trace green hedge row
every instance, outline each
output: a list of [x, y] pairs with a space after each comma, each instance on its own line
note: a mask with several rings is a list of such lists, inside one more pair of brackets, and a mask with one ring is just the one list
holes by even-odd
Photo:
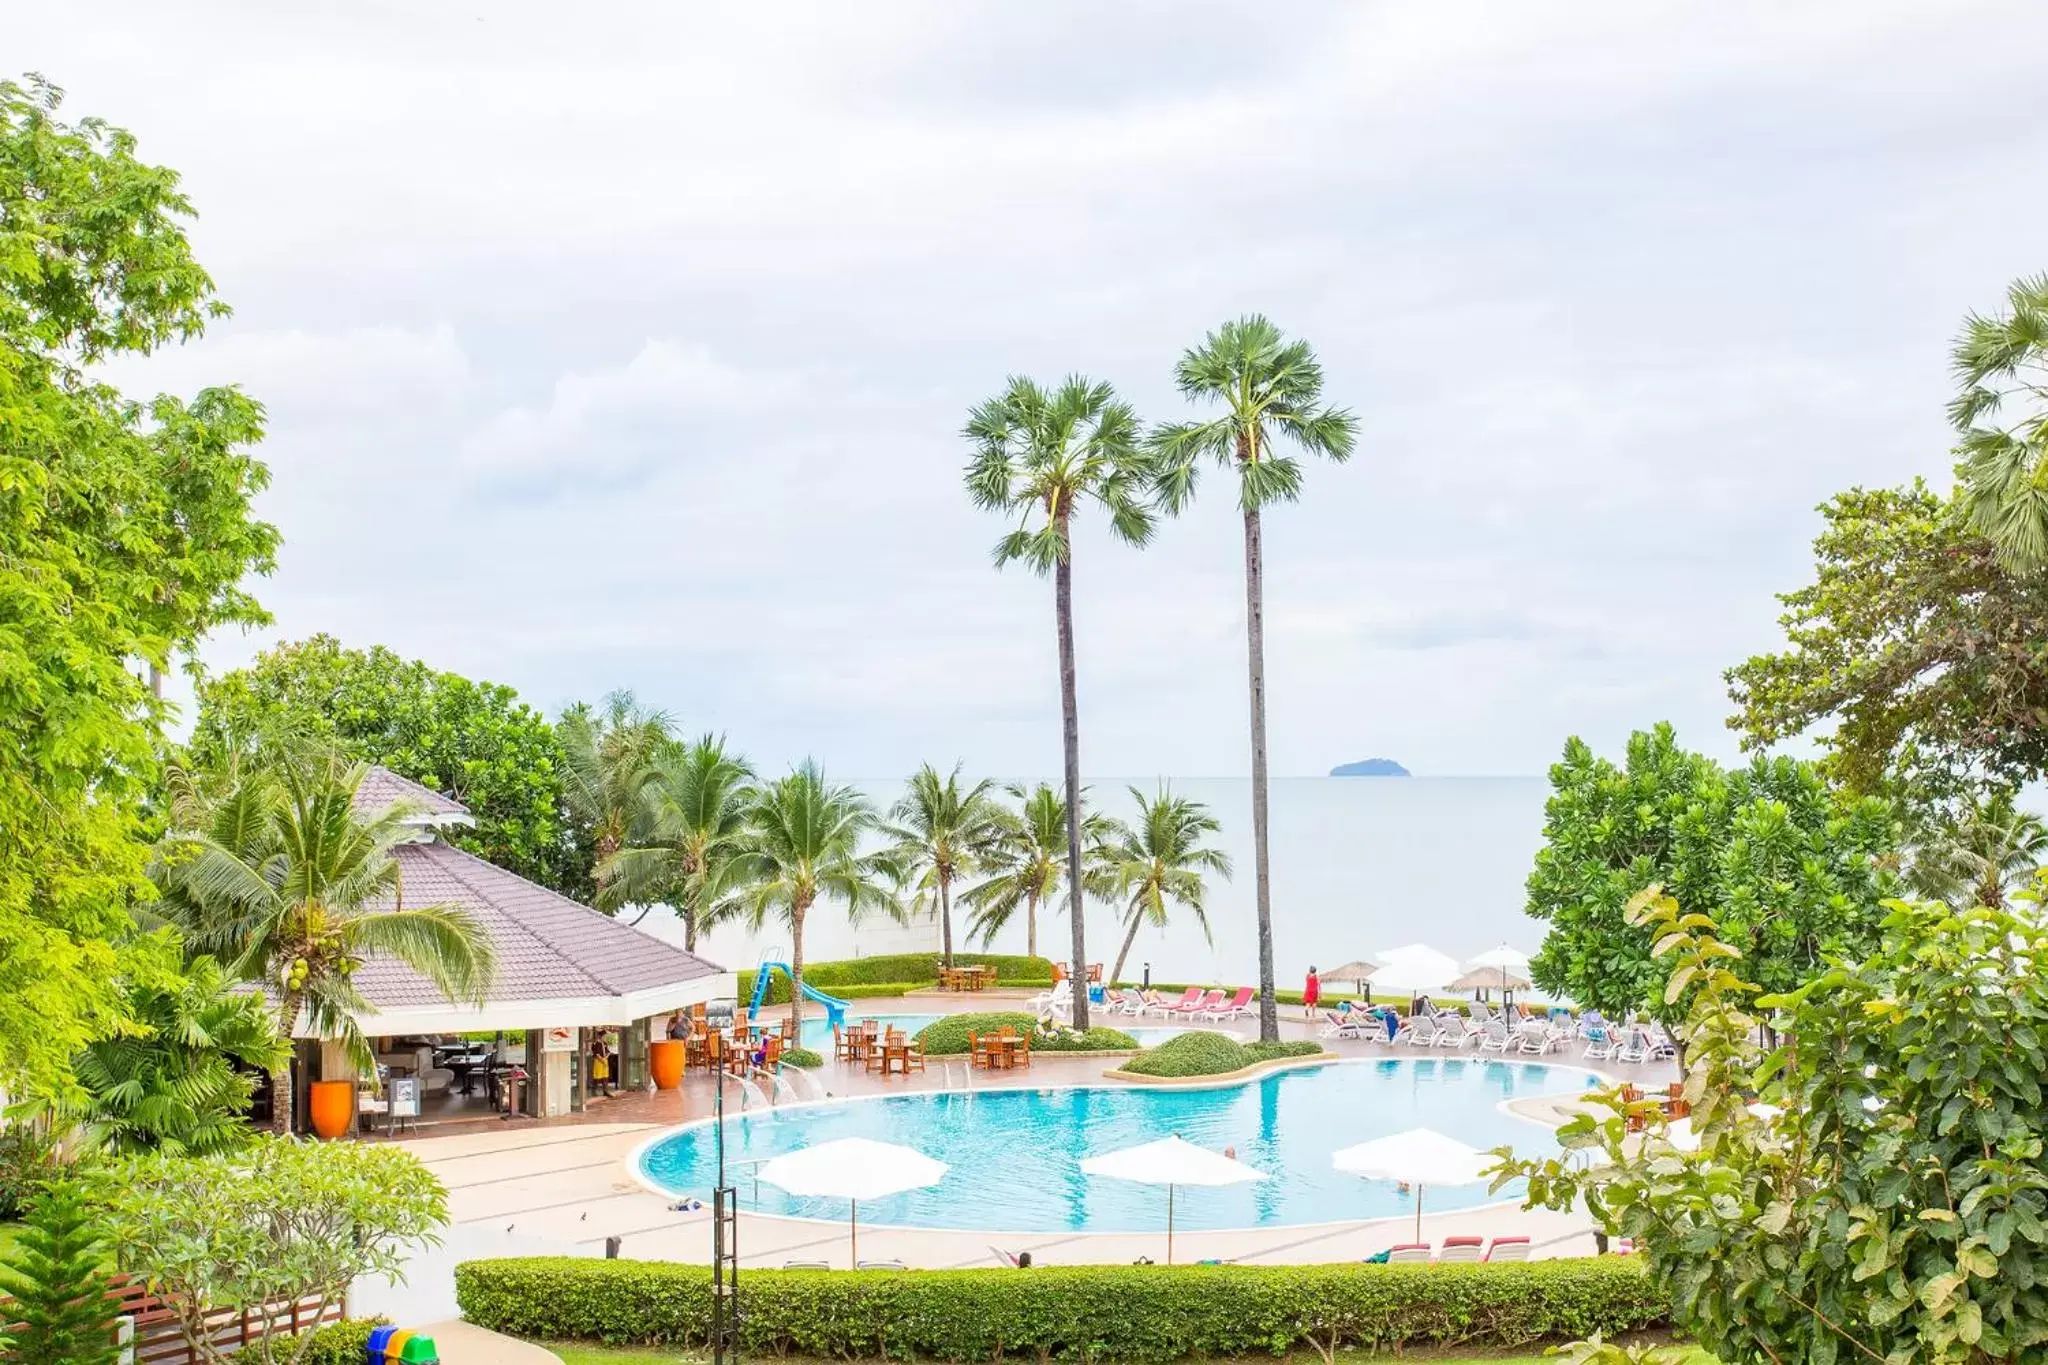
[[1038, 1017], [1026, 1012], [1001, 1011], [946, 1015], [925, 1026], [916, 1036], [927, 1056], [964, 1055], [970, 1051], [969, 1033], [994, 1033], [1007, 1026], [1022, 1034], [1032, 1034], [1032, 1050], [1038, 1052], [1133, 1050], [1138, 1045], [1131, 1036], [1113, 1028], [1097, 1026], [1082, 1032], [1062, 1028], [1050, 1037], [1037, 1035]]
[[1176, 1035], [1126, 1061], [1119, 1070], [1135, 1074], [1174, 1078], [1216, 1075], [1237, 1071], [1263, 1061], [1323, 1054], [1321, 1043], [1311, 1041], [1241, 1044], [1220, 1032], [1196, 1031]]
[[366, 1358], [367, 1344], [370, 1333], [382, 1320], [357, 1319], [341, 1322], [321, 1328], [311, 1334], [311, 1340], [305, 1347], [306, 1354], [300, 1358], [300, 1365], [362, 1365]]
[[[988, 1362], [1012, 1356], [1107, 1362], [1156, 1362], [1355, 1347], [1382, 1351], [1424, 1346], [1513, 1349], [1548, 1339], [1623, 1334], [1664, 1325], [1668, 1310], [1635, 1258], [1611, 1257], [1492, 1265], [1071, 1267], [897, 1272], [745, 1271], [740, 1276], [742, 1350], [760, 1355]], [[463, 1263], [456, 1271], [457, 1298], [466, 1319], [489, 1329], [529, 1338], [692, 1348], [704, 1346], [710, 1299], [709, 1269], [666, 1262], [533, 1258]]]
[[[940, 959], [937, 953], [912, 953], [806, 963], [804, 973], [806, 982], [820, 990], [849, 999], [902, 994], [910, 990], [928, 988], [937, 983]], [[1050, 985], [1053, 967], [1048, 959], [1018, 955], [955, 953], [955, 965], [977, 965], [994, 967], [998, 984], [1025, 986]], [[790, 990], [787, 976], [778, 970], [770, 983], [767, 998], [770, 1003], [788, 1003]], [[752, 998], [756, 969], [738, 971], [738, 994], [743, 1001]], [[861, 991], [860, 987], [877, 987], [873, 992]]]

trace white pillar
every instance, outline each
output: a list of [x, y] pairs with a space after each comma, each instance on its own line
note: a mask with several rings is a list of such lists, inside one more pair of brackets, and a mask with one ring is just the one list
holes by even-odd
[[571, 1054], [566, 1052], [543, 1052], [540, 1058], [539, 1080], [540, 1086], [540, 1112], [543, 1117], [558, 1117], [570, 1113]]

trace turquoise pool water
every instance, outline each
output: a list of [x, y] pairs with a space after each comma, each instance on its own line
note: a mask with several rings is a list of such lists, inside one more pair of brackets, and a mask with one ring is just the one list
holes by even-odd
[[[1273, 1074], [1248, 1084], [1205, 1090], [1070, 1087], [923, 1093], [754, 1113], [727, 1119], [727, 1160], [744, 1207], [775, 1214], [840, 1220], [845, 1201], [796, 1198], [748, 1178], [747, 1165], [817, 1143], [857, 1136], [909, 1145], [952, 1167], [940, 1185], [861, 1205], [863, 1223], [1023, 1232], [1158, 1230], [1164, 1218], [1164, 1189], [1083, 1175], [1081, 1159], [1174, 1134], [1213, 1149], [1235, 1146], [1239, 1159], [1270, 1174], [1266, 1182], [1182, 1192], [1176, 1200], [1177, 1227], [1224, 1228], [1318, 1223], [1413, 1214], [1413, 1195], [1333, 1171], [1330, 1156], [1341, 1147], [1424, 1125], [1483, 1149], [1507, 1144], [1526, 1156], [1556, 1150], [1551, 1131], [1500, 1111], [1502, 1101], [1532, 1095], [1581, 1092], [1599, 1081], [1582, 1069], [1470, 1058], [1382, 1059]], [[645, 1175], [667, 1190], [707, 1197], [712, 1184], [713, 1132], [703, 1124], [659, 1140], [641, 1156]], [[1520, 1187], [1493, 1194], [1483, 1185], [1428, 1190], [1426, 1208], [1441, 1211], [1512, 1197]]]
[[[1154, 1046], [1168, 1038], [1192, 1030], [1185, 1026], [1149, 1026], [1108, 1016], [1103, 1022], [1128, 1034], [1142, 1046]], [[894, 1027], [912, 1035], [941, 1015], [879, 1014], [849, 1011], [846, 1017], [850, 1025], [872, 1018], [885, 1027]], [[801, 1024], [800, 1038], [803, 1046], [828, 1054], [832, 1038], [829, 1019], [822, 1017], [806, 1017]], [[1227, 1029], [1216, 1029], [1222, 1032], [1233, 1032]]]

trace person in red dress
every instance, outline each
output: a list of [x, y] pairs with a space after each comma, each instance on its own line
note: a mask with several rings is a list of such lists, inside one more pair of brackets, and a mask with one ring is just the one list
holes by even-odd
[[1305, 1008], [1305, 1018], [1312, 1022], [1320, 999], [1320, 981], [1315, 967], [1311, 965], [1308, 970], [1303, 992], [1303, 1000]]

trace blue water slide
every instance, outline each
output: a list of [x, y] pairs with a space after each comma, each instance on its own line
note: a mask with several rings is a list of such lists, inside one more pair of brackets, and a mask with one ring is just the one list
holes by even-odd
[[[764, 1003], [770, 979], [776, 969], [788, 976], [793, 976], [787, 963], [764, 959], [757, 964], [756, 977], [753, 994], [749, 1004], [750, 1014], [758, 1012]], [[830, 1024], [836, 1027], [843, 1025], [850, 1002], [819, 990], [805, 981], [802, 985], [802, 995], [825, 1006]]]

